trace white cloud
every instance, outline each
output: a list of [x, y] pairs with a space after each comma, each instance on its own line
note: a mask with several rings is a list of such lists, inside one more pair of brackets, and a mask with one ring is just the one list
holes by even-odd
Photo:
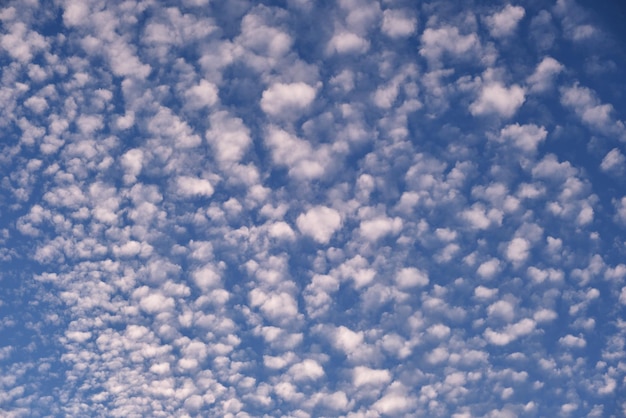
[[618, 148], [614, 148], [606, 154], [602, 161], [600, 165], [601, 170], [606, 172], [615, 171], [622, 171], [624, 167], [624, 163], [626, 162], [626, 157], [622, 154]]
[[523, 238], [518, 237], [512, 239], [507, 246], [505, 256], [506, 254], [507, 259], [515, 264], [522, 263], [528, 258], [531, 245], [529, 241]]
[[226, 111], [219, 111], [211, 114], [209, 118], [211, 128], [207, 130], [205, 135], [207, 140], [215, 152], [215, 157], [219, 164], [226, 167], [241, 160], [252, 143], [250, 136], [250, 131], [240, 118], [233, 117]]
[[500, 270], [501, 266], [500, 260], [496, 258], [491, 259], [486, 261], [480, 264], [477, 270], [477, 274], [483, 278], [489, 279], [493, 278]]
[[263, 93], [260, 104], [263, 111], [270, 116], [275, 117], [284, 117], [288, 115], [297, 115], [308, 108], [313, 102], [316, 96], [316, 89], [305, 83], [301, 82], [288, 84], [278, 83], [270, 85]]
[[373, 369], [363, 366], [358, 366], [353, 369], [353, 374], [352, 379], [353, 385], [357, 387], [366, 386], [380, 387], [387, 384], [391, 381], [391, 375], [389, 371], [384, 369]]
[[536, 152], [538, 145], [544, 141], [547, 136], [547, 130], [542, 126], [538, 126], [534, 124], [521, 125], [516, 123], [507, 126], [501, 129], [498, 141], [503, 142], [511, 142], [517, 148], [523, 151], [531, 153]]
[[218, 95], [218, 89], [214, 84], [206, 80], [201, 80], [199, 83], [189, 88], [185, 93], [186, 100], [185, 105], [195, 109], [200, 109], [204, 107], [209, 107], [215, 105], [219, 98]]
[[89, 8], [89, 4], [84, 2], [80, 0], [66, 0], [64, 6], [63, 19], [65, 24], [69, 26], [75, 26], [80, 25], [86, 23], [90, 12]]
[[182, 176], [177, 178], [177, 192], [186, 197], [200, 196], [204, 196], [209, 197], [214, 194], [214, 189], [209, 180], [204, 179], [186, 176]]
[[265, 141], [271, 152], [272, 159], [276, 165], [289, 167], [289, 174], [298, 179], [315, 179], [323, 176], [332, 159], [328, 148], [324, 147], [314, 150], [310, 143], [293, 135], [286, 131], [272, 126], [267, 131], [265, 137]]
[[331, 336], [331, 341], [334, 347], [345, 352], [346, 354], [350, 354], [358, 350], [363, 342], [363, 332], [355, 332], [344, 326], [339, 326], [341, 327], [336, 328]]
[[335, 34], [328, 43], [326, 49], [328, 54], [362, 54], [368, 51], [370, 47], [370, 42], [366, 39], [354, 33], [342, 31]]
[[417, 18], [411, 17], [411, 13], [407, 10], [399, 9], [388, 9], [383, 12], [383, 19], [381, 28], [384, 34], [392, 38], [396, 38], [407, 37], [413, 34], [417, 28]]
[[428, 59], [431, 64], [438, 66], [441, 59], [445, 54], [454, 57], [465, 57], [477, 51], [480, 45], [478, 37], [474, 32], [466, 35], [461, 35], [457, 27], [449, 26], [444, 26], [438, 29], [426, 28], [421, 37], [421, 45], [419, 51], [420, 55]]
[[488, 306], [487, 311], [489, 317], [493, 317], [501, 319], [509, 322], [513, 320], [515, 316], [515, 306], [511, 302], [504, 300], [500, 300]]
[[396, 275], [395, 280], [399, 288], [404, 289], [415, 287], [421, 287], [425, 286], [429, 284], [429, 278], [427, 273], [414, 267], [407, 267], [400, 270]]
[[560, 338], [559, 341], [560, 344], [566, 347], [573, 348], [583, 348], [586, 346], [586, 342], [584, 338], [575, 336], [570, 334]]
[[479, 299], [486, 300], [493, 298], [498, 293], [498, 289], [491, 289], [483, 286], [479, 286], [474, 289], [474, 296]]
[[495, 114], [505, 118], [509, 118], [513, 116], [525, 101], [525, 92], [523, 88], [516, 84], [507, 88], [502, 84], [498, 82], [492, 82], [484, 85], [481, 89], [478, 98], [470, 104], [469, 109], [471, 114], [475, 116], [480, 116], [484, 115]]
[[529, 84], [531, 93], [539, 93], [547, 91], [553, 86], [554, 78], [564, 70], [564, 66], [552, 57], [544, 57], [542, 61], [537, 66], [533, 74], [528, 77], [526, 81]]
[[127, 183], [134, 183], [137, 177], [140, 173], [142, 169], [143, 165], [144, 154], [142, 150], [136, 148], [128, 151], [121, 157], [121, 164], [125, 171], [124, 180]]
[[259, 308], [267, 318], [279, 324], [287, 324], [298, 316], [298, 304], [293, 296], [286, 292], [272, 293], [268, 293], [256, 287], [249, 292], [250, 304], [253, 307], [259, 307]]
[[206, 291], [213, 288], [219, 284], [221, 280], [221, 276], [219, 272], [220, 271], [216, 271], [215, 267], [210, 264], [208, 264], [194, 271], [193, 271], [191, 275], [195, 283], [201, 290]]
[[626, 130], [623, 121], [613, 119], [614, 107], [610, 104], [601, 102], [594, 91], [577, 83], [570, 87], [561, 87], [561, 104], [572, 109], [583, 123], [596, 130], [601, 133], [615, 135], [622, 139], [626, 139]]
[[290, 367], [288, 372], [292, 377], [295, 381], [308, 380], [317, 380], [321, 378], [325, 375], [323, 367], [316, 361], [312, 359], [307, 359], [299, 363], [297, 363]]
[[415, 403], [415, 399], [407, 394], [407, 390], [402, 385], [394, 383], [390, 386], [385, 395], [373, 404], [373, 409], [380, 413], [387, 415], [397, 415], [406, 412], [414, 407]]
[[525, 11], [523, 7], [519, 6], [513, 6], [508, 3], [501, 11], [486, 17], [485, 20], [491, 36], [498, 38], [507, 37], [513, 35], [520, 21], [525, 15]]
[[370, 241], [375, 241], [387, 235], [399, 233], [403, 225], [402, 219], [398, 217], [394, 218], [390, 218], [383, 216], [371, 219], [362, 221], [359, 227], [360, 234]]
[[525, 318], [514, 324], [508, 325], [501, 331], [495, 331], [490, 328], [486, 329], [483, 335], [490, 344], [501, 346], [507, 345], [510, 343], [521, 337], [532, 333], [536, 327], [536, 323], [533, 319]]
[[340, 229], [342, 222], [339, 212], [331, 208], [323, 206], [317, 206], [310, 209], [305, 213], [300, 214], [297, 219], [296, 223], [300, 232], [311, 237], [317, 242], [323, 244], [327, 244], [330, 240], [334, 233]]

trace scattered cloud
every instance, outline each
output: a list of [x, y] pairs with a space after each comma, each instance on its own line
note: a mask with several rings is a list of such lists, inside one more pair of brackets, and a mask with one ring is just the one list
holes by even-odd
[[623, 92], [618, 72], [625, 58], [611, 48], [609, 15], [572, 0], [513, 3], [412, 2], [371, 0], [230, 2], [110, 2], [62, 0], [52, 10], [39, 1], [10, 1], [0, 7], [2, 72], [0, 84], [1, 176], [0, 259], [3, 263], [0, 290], [0, 416], [176, 416], [411, 417], [624, 416], [626, 408], [619, 391], [624, 378], [626, 282], [623, 232], [626, 222]]

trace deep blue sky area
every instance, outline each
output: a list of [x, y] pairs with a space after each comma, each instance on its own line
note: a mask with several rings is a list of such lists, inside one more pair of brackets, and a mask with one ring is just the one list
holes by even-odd
[[379, 0], [183, 1], [34, 0], [3, 2], [0, 11], [0, 417], [445, 417], [625, 417], [626, 413], [626, 85], [625, 4], [580, 0], [478, 1], [471, 2]]

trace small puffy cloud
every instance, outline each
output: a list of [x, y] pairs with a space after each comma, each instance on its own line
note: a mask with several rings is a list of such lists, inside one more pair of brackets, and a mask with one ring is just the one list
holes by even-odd
[[299, 138], [284, 130], [271, 126], [267, 131], [265, 137], [265, 143], [270, 150], [273, 162], [280, 166], [285, 166], [289, 168], [289, 174], [297, 179], [304, 180], [309, 180], [318, 178], [324, 175], [326, 168], [332, 160], [328, 147], [321, 147], [314, 150], [309, 142], [303, 139]]
[[621, 198], [621, 200], [614, 200], [614, 204], [616, 211], [616, 217], [622, 224], [626, 225], [626, 196]]
[[550, 322], [554, 320], [558, 317], [558, 314], [554, 311], [549, 309], [543, 308], [544, 309], [540, 309], [533, 314], [533, 318], [537, 323]]
[[24, 101], [24, 105], [34, 112], [34, 113], [41, 114], [48, 108], [48, 104], [45, 98], [37, 96], [33, 96]]
[[413, 287], [422, 287], [428, 285], [429, 281], [429, 277], [427, 272], [421, 270], [414, 267], [408, 267], [400, 270], [396, 275], [395, 280], [398, 287], [402, 289], [405, 289]]
[[286, 222], [282, 221], [277, 222], [273, 223], [268, 227], [268, 235], [273, 238], [283, 239], [288, 240], [292, 240], [295, 238], [295, 234], [292, 228]]
[[372, 408], [379, 413], [389, 416], [400, 416], [415, 406], [416, 400], [408, 394], [406, 388], [397, 382], [394, 382], [388, 389], [383, 397], [381, 398], [372, 405]]
[[65, 25], [70, 26], [77, 26], [83, 24], [88, 21], [88, 19], [90, 12], [89, 7], [89, 3], [84, 2], [80, 0], [68, 0], [64, 3], [63, 20]]
[[505, 118], [509, 118], [513, 116], [525, 101], [525, 93], [523, 88], [518, 85], [513, 85], [508, 88], [501, 83], [497, 82], [488, 83], [482, 87], [478, 97], [469, 107], [470, 113], [474, 116], [478, 116], [495, 114]]
[[339, 32], [334, 35], [328, 43], [326, 49], [328, 54], [361, 54], [367, 52], [370, 46], [370, 42], [366, 39], [354, 33], [348, 32]]
[[534, 124], [529, 124], [521, 125], [516, 123], [507, 126], [501, 129], [500, 134], [497, 140], [504, 143], [510, 143], [517, 148], [523, 151], [531, 153], [536, 151], [539, 144], [544, 141], [547, 136], [547, 130], [542, 126], [538, 126]]
[[344, 326], [340, 326], [332, 333], [331, 337], [331, 341], [334, 347], [345, 352], [346, 354], [350, 354], [358, 350], [361, 345], [362, 345], [364, 337], [363, 336], [363, 332], [355, 332], [348, 328]]
[[395, 9], [388, 9], [383, 12], [383, 19], [381, 28], [383, 33], [392, 38], [398, 38], [410, 36], [416, 31], [417, 25], [417, 19], [410, 14], [407, 10]]
[[519, 6], [513, 6], [509, 4], [503, 8], [500, 12], [495, 13], [485, 18], [485, 22], [491, 35], [496, 38], [507, 37], [513, 35], [520, 21], [525, 15], [525, 11], [523, 7]]
[[258, 307], [267, 318], [281, 324], [287, 323], [298, 316], [298, 303], [293, 296], [285, 292], [272, 293], [274, 292], [267, 293], [259, 288], [256, 288], [249, 292], [250, 304], [253, 307]]
[[342, 221], [339, 212], [331, 208], [323, 206], [317, 206], [310, 209], [305, 213], [299, 215], [296, 221], [298, 228], [302, 234], [309, 236], [319, 243], [324, 244], [328, 243], [333, 235], [341, 226]]
[[479, 286], [474, 289], [474, 297], [478, 299], [485, 300], [491, 299], [492, 298], [497, 295], [498, 291], [498, 289], [494, 288], [488, 288], [483, 286]]
[[218, 101], [218, 89], [214, 84], [206, 80], [201, 80], [198, 84], [191, 87], [185, 93], [185, 105], [193, 109], [199, 109], [212, 106]]
[[375, 241], [387, 235], [399, 233], [403, 225], [402, 219], [398, 217], [392, 218], [382, 216], [376, 218], [362, 221], [359, 228], [360, 234], [370, 241]]
[[624, 167], [624, 163], [626, 162], [626, 157], [622, 154], [618, 148], [614, 148], [606, 154], [602, 161], [600, 166], [601, 170], [606, 172], [615, 171], [622, 171]]
[[227, 166], [240, 161], [251, 144], [250, 131], [240, 118], [233, 117], [226, 111], [221, 111], [211, 114], [209, 119], [210, 123], [210, 129], [206, 132], [205, 136], [215, 153], [215, 158], [221, 166]]
[[315, 99], [316, 95], [316, 89], [305, 83], [301, 82], [288, 84], [278, 83], [273, 84], [263, 92], [260, 104], [262, 109], [267, 115], [275, 117], [283, 117], [299, 113], [307, 109]]
[[368, 367], [362, 366], [358, 366], [354, 368], [352, 378], [353, 385], [357, 387], [366, 386], [380, 387], [387, 384], [391, 381], [391, 374], [388, 370], [382, 369], [372, 369]]
[[421, 37], [421, 45], [419, 51], [420, 55], [424, 56], [431, 64], [439, 65], [439, 62], [444, 54], [453, 57], [462, 57], [470, 54], [478, 49], [480, 45], [477, 34], [473, 33], [465, 35], [460, 35], [458, 27], [448, 26], [444, 26], [437, 29], [427, 28], [423, 33]]
[[65, 331], [65, 336], [70, 340], [74, 341], [78, 343], [83, 343], [91, 338], [92, 334], [91, 332], [79, 331]]
[[491, 259], [486, 261], [480, 264], [477, 270], [477, 274], [481, 277], [485, 279], [490, 279], [494, 277], [500, 270], [501, 266], [500, 260], [496, 258]]
[[538, 93], [543, 92], [551, 88], [552, 85], [556, 76], [564, 70], [564, 66], [552, 57], [545, 57], [537, 66], [533, 74], [529, 76], [526, 80], [530, 88], [530, 93]]
[[181, 195], [187, 197], [192, 197], [201, 196], [210, 197], [214, 192], [214, 188], [208, 180], [204, 179], [186, 176], [182, 176], [177, 178], [177, 192]]
[[323, 367], [316, 361], [312, 359], [306, 359], [299, 363], [294, 364], [288, 371], [295, 381], [310, 380], [315, 380], [319, 379], [325, 375]]
[[586, 340], [582, 337], [577, 337], [573, 335], [569, 334], [559, 339], [559, 343], [564, 346], [570, 348], [584, 348], [586, 345]]
[[496, 318], [504, 320], [508, 322], [512, 321], [515, 316], [515, 306], [510, 302], [506, 300], [500, 300], [488, 306], [487, 313], [490, 318]]
[[508, 325], [501, 331], [495, 331], [488, 327], [483, 334], [486, 340], [491, 344], [501, 346], [507, 345], [513, 341], [523, 336], [530, 334], [536, 328], [536, 322], [529, 318], [525, 318], [514, 324]]
[[121, 164], [124, 169], [125, 173], [124, 178], [125, 183], [133, 183], [136, 181], [136, 177], [140, 174], [143, 166], [143, 162], [144, 154], [142, 150], [136, 148], [128, 151], [122, 155], [121, 160]]
[[508, 260], [514, 263], [523, 263], [528, 257], [531, 246], [529, 241], [524, 238], [516, 237], [510, 241], [506, 248], [505, 256]]
[[493, 224], [491, 223], [501, 224], [503, 213], [497, 209], [493, 209], [486, 211], [483, 205], [479, 203], [476, 203], [469, 208], [464, 210], [460, 213], [460, 217], [465, 220], [472, 229], [476, 229], [483, 230], [488, 228]]
[[173, 298], [164, 296], [163, 294], [156, 292], [152, 292], [142, 297], [139, 302], [141, 309], [150, 314], [156, 314], [167, 310], [171, 310], [175, 306], [175, 302]]
[[202, 267], [192, 272], [191, 276], [192, 276], [194, 282], [198, 287], [204, 291], [206, 291], [217, 286], [220, 282], [221, 278], [220, 274], [213, 266], [209, 264]]
[[561, 104], [566, 107], [571, 108], [584, 124], [606, 135], [616, 135], [622, 140], [626, 139], [626, 128], [623, 121], [614, 119], [613, 115], [614, 109], [612, 105], [607, 103], [602, 103], [595, 92], [587, 87], [583, 87], [575, 83], [573, 86], [560, 88], [561, 98]]

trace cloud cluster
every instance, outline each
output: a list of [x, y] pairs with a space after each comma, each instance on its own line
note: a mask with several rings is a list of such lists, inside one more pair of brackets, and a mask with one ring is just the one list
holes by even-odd
[[623, 92], [606, 86], [623, 85], [617, 74], [590, 72], [590, 62], [610, 68], [623, 57], [597, 41], [611, 36], [574, 0], [476, 5], [367, 0], [265, 2], [186, 0], [173, 4], [145, 1], [107, 1], [11, 2], [1, 7], [0, 55], [2, 59], [0, 126], [5, 134], [0, 156], [4, 205], [0, 225], [0, 258], [4, 264], [0, 285], [0, 415], [10, 417], [67, 416], [235, 417], [278, 416], [413, 417], [620, 416], [626, 414], [623, 396], [626, 348], [626, 273], [623, 232], [626, 222]]

